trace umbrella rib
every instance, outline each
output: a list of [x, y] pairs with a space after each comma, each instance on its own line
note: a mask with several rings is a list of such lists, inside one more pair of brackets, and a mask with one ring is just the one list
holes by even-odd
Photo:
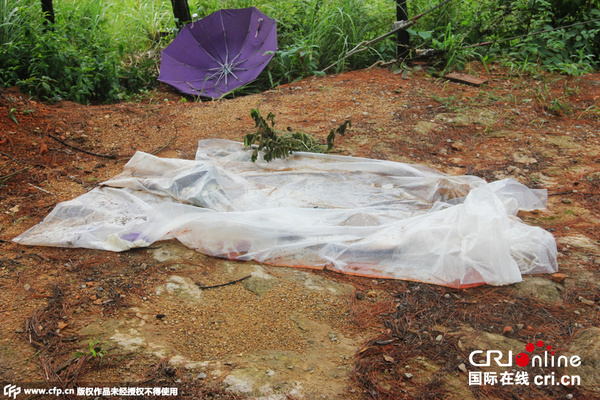
[[[187, 24], [184, 28], [188, 30], [193, 39], [199, 47], [203, 49], [208, 56], [215, 62], [219, 62], [216, 58], [212, 56], [208, 50], [196, 39], [188, 25]], [[198, 20], [198, 25], [199, 23], [200, 27], [205, 34], [207, 37], [208, 35], [205, 30], [203, 25]], [[211, 40], [209, 43], [218, 56], [218, 52]]]
[[[219, 51], [218, 50], [215, 46], [213, 41], [208, 42], [216, 55], [219, 59], [220, 60], [218, 60], [210, 54], [204, 46], [198, 42], [193, 34], [192, 35], [198, 46], [205, 50], [206, 52], [212, 60], [219, 64], [222, 64], [223, 62], [222, 58]], [[201, 22], [200, 27], [206, 37], [210, 37], [204, 26]], [[203, 21], [201, 20], [202, 21], [197, 21], [199, 22]], [[191, 34], [191, 29], [190, 32]]]
[[[187, 41], [187, 48], [182, 48], [172, 55], [164, 53], [169, 59], [179, 76], [173, 76], [175, 80], [167, 78], [166, 73], [158, 79], [185, 85], [192, 94], [213, 96], [227, 93], [241, 84], [254, 78], [254, 69], [262, 69], [271, 59], [277, 48], [277, 38], [272, 35], [276, 28], [276, 22], [266, 17], [255, 8], [251, 8], [250, 13], [244, 10], [244, 18], [237, 14], [231, 14], [233, 23], [238, 27], [230, 26], [233, 30], [228, 30], [225, 23], [225, 17], [230, 17], [229, 10], [219, 10], [214, 19], [204, 22], [200, 20], [191, 26], [186, 24], [187, 33], [193, 37]], [[228, 36], [232, 36], [235, 46], [229, 49]], [[176, 54], [183, 59], [181, 61], [175, 58]], [[195, 63], [188, 64], [187, 59]], [[195, 51], [193, 43], [197, 46]], [[256, 35], [251, 35], [254, 30]], [[192, 55], [192, 51], [198, 52]]]
[[[226, 57], [225, 62], [223, 66], [226, 67], [229, 62], [229, 52], [227, 39], [227, 35], [224, 23], [223, 16], [223, 12], [221, 12], [220, 17], [222, 28], [224, 39], [225, 49], [226, 53]], [[226, 81], [227, 83], [227, 78]]]
[[[262, 49], [258, 46], [255, 51], [249, 55], [246, 59], [241, 61], [236, 64], [234, 68], [238, 67], [237, 66], [242, 64], [247, 61], [254, 55], [258, 53]], [[264, 43], [266, 39], [276, 27], [276, 24], [271, 24], [269, 32], [267, 34], [261, 44], [265, 44]], [[269, 62], [271, 58], [268, 58], [258, 64], [259, 65], [261, 65]], [[244, 47], [250, 33], [248, 30], [248, 35], [246, 36], [242, 45], [242, 47]], [[245, 69], [239, 68], [236, 69], [239, 70], [243, 70]], [[238, 54], [238, 58], [239, 56], [241, 54]]]

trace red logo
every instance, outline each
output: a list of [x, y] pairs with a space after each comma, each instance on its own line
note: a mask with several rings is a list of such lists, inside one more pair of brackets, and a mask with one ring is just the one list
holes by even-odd
[[[522, 352], [516, 355], [515, 360], [516, 364], [521, 367], [524, 367], [529, 364], [531, 357], [527, 354]], [[527, 343], [525, 347], [526, 351], [530, 353], [534, 351], [536, 347], [540, 348], [544, 347], [543, 341], [539, 340], [535, 345], [532, 343]], [[547, 350], [551, 351], [551, 355], [555, 355], [555, 352], [550, 350], [552, 349], [551, 345], [547, 345], [546, 348]]]

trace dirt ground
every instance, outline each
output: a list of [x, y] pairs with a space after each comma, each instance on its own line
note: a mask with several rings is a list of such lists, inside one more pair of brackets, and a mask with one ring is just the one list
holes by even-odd
[[[498, 67], [473, 64], [465, 72], [488, 80], [478, 87], [434, 77], [419, 68], [397, 72], [379, 67], [342, 74], [309, 78], [259, 94], [216, 101], [194, 101], [163, 87], [135, 101], [120, 104], [84, 106], [68, 102], [48, 103], [32, 100], [14, 88], [0, 90], [0, 316], [0, 384], [28, 387], [177, 387], [179, 398], [345, 399], [452, 398], [599, 398], [597, 330], [600, 326], [600, 73], [569, 77], [548, 74], [528, 75]], [[352, 129], [335, 143], [340, 154], [422, 164], [455, 175], [471, 174], [492, 181], [511, 176], [530, 187], [548, 189], [548, 209], [518, 214], [525, 222], [552, 231], [559, 247], [559, 275], [527, 277], [523, 283], [502, 287], [485, 286], [459, 290], [411, 282], [382, 280], [216, 259], [189, 250], [175, 242], [162, 242], [145, 249], [116, 253], [82, 249], [25, 247], [10, 240], [42, 220], [58, 202], [70, 200], [120, 172], [136, 149], [166, 157], [193, 159], [199, 139], [222, 138], [240, 141], [254, 128], [250, 110], [275, 114], [276, 128], [307, 132], [323, 140], [330, 129], [351, 118]], [[578, 385], [471, 385], [469, 371], [490, 372], [468, 362], [472, 350], [498, 348], [522, 352], [527, 343], [549, 343], [558, 354], [576, 354], [594, 348], [577, 372], [584, 381]], [[564, 375], [569, 369], [547, 366], [528, 370], [531, 374]], [[197, 287], [224, 283], [251, 276], [235, 284], [203, 290]], [[153, 393], [129, 394], [121, 398], [161, 398]], [[89, 397], [118, 398], [97, 392]], [[584, 335], [591, 337], [587, 345], [581, 345]]]

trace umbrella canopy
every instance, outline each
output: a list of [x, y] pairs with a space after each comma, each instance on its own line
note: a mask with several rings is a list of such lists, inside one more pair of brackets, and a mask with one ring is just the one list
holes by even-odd
[[277, 48], [276, 22], [254, 7], [248, 8], [219, 10], [200, 20], [186, 25], [172, 42], [162, 52], [159, 80], [166, 83], [187, 94], [215, 98], [220, 97], [256, 78], [272, 58]]

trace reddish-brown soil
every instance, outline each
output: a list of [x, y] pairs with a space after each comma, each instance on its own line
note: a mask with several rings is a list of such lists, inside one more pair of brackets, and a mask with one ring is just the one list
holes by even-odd
[[[217, 380], [211, 385], [189, 381], [180, 369], [168, 368], [166, 359], [109, 348], [105, 364], [90, 356], [73, 361], [73, 353], [90, 339], [79, 332], [92, 322], [109, 321], [145, 299], [146, 293], [169, 278], [169, 265], [153, 259], [145, 249], [116, 254], [90, 250], [24, 247], [10, 240], [43, 219], [58, 202], [72, 199], [119, 172], [136, 149], [162, 156], [193, 159], [198, 139], [223, 138], [241, 141], [253, 128], [250, 109], [275, 113], [276, 128], [307, 132], [323, 140], [330, 130], [349, 118], [353, 125], [345, 137], [336, 139], [336, 149], [342, 154], [423, 164], [451, 174], [472, 174], [491, 181], [510, 176], [531, 187], [549, 189], [548, 210], [519, 214], [525, 222], [548, 229], [556, 237], [559, 249], [559, 272], [567, 277], [542, 277], [549, 282], [558, 281], [560, 297], [556, 302], [524, 297], [513, 287], [481, 287], [458, 291], [429, 285], [344, 276], [317, 270], [309, 273], [356, 287], [356, 294], [331, 307], [352, 309], [352, 313], [329, 313], [325, 307], [310, 309], [306, 312], [351, 337], [362, 337], [362, 350], [356, 354], [343, 398], [446, 398], [454, 394], [448, 376], [455, 376], [464, 384], [468, 378], [458, 368], [472, 349], [446, 333], [451, 328], [468, 325], [472, 330], [496, 333], [525, 342], [544, 340], [559, 351], [568, 349], [577, 330], [599, 326], [600, 278], [600, 73], [571, 77], [546, 74], [522, 75], [499, 67], [474, 65], [466, 72], [488, 79], [480, 88], [433, 77], [418, 69], [401, 73], [379, 68], [306, 79], [259, 94], [216, 101], [193, 101], [163, 87], [137, 101], [110, 105], [81, 105], [69, 102], [49, 103], [34, 100], [13, 89], [0, 89], [0, 315], [0, 382], [37, 382], [66, 387], [77, 382], [121, 382], [124, 373], [133, 382], [173, 382], [198, 396], [210, 398], [243, 397], [223, 390]], [[586, 388], [556, 386], [552, 388], [471, 387], [473, 398], [562, 398], [575, 393], [575, 398], [594, 397]], [[267, 343], [256, 334], [232, 350], [238, 352], [271, 346], [291, 349], [294, 338], [276, 324]], [[419, 357], [437, 361], [437, 370], [420, 374], [407, 375], [406, 366]], [[198, 269], [211, 279], [214, 259], [197, 256]], [[272, 319], [278, 318], [277, 308], [286, 306], [275, 297], [263, 305]], [[218, 313], [234, 313], [241, 305], [234, 301]], [[228, 351], [215, 343], [214, 357]], [[244, 318], [238, 322], [252, 327], [258, 322]], [[440, 348], [436, 341], [442, 333], [447, 347]], [[289, 300], [305, 306], [301, 294]], [[111, 288], [99, 296], [97, 287]], [[240, 295], [232, 285], [231, 296]], [[198, 356], [211, 357], [209, 350]]]

